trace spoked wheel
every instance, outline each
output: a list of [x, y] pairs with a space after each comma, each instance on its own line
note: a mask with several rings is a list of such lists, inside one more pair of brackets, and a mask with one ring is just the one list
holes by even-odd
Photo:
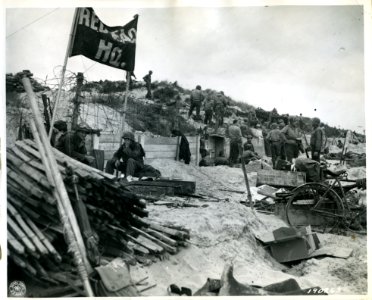
[[323, 230], [324, 232], [327, 228], [330, 231], [337, 228], [344, 218], [344, 207], [340, 198], [336, 192], [327, 185], [320, 183], [308, 183], [298, 187], [292, 191], [292, 195], [289, 199], [286, 206], [286, 215], [288, 224], [293, 227], [305, 226], [309, 225]]
[[348, 216], [346, 224], [346, 228], [351, 231], [361, 232], [366, 231], [367, 225], [367, 211], [366, 207], [363, 206], [359, 207], [351, 208], [351, 211]]

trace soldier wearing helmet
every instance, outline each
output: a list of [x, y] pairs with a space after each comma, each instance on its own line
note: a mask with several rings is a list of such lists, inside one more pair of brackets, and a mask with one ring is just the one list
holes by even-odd
[[202, 103], [204, 99], [205, 98], [203, 93], [201, 90], [201, 86], [199, 85], [197, 85], [195, 89], [191, 91], [190, 102], [191, 100], [190, 108], [188, 114], [189, 119], [192, 114], [194, 109], [196, 109], [196, 116], [200, 121], [200, 110]]
[[299, 119], [296, 117], [291, 116], [290, 118], [289, 116], [289, 124], [287, 125], [281, 130], [284, 143], [284, 153], [285, 151], [286, 160], [292, 163], [293, 159], [297, 158], [299, 154], [301, 137], [299, 129]]
[[151, 90], [151, 76], [153, 72], [150, 70], [148, 74], [143, 77], [144, 82], [146, 83], [147, 92], [146, 97], [146, 99], [151, 99], [153, 98]]
[[67, 132], [67, 124], [66, 122], [62, 120], [59, 120], [54, 123], [54, 124], [52, 132], [52, 136], [50, 142], [53, 147], [56, 147], [58, 144], [59, 139]]
[[214, 102], [214, 110], [216, 121], [216, 131], [217, 129], [217, 128], [223, 125], [224, 121], [224, 112], [226, 108], [227, 104], [224, 94], [221, 90], [218, 94], [217, 92]]
[[85, 142], [86, 136], [88, 133], [92, 133], [92, 129], [85, 123], [80, 123], [74, 131], [67, 132], [60, 137], [56, 146], [56, 148], [65, 154], [71, 157], [88, 165], [93, 165], [94, 161], [95, 161], [94, 157], [87, 155], [87, 152]]
[[107, 162], [106, 169], [107, 173], [113, 174], [115, 169], [121, 171], [125, 176], [127, 181], [131, 181], [133, 176], [142, 177], [138, 175], [142, 173], [147, 172], [147, 174], [142, 176], [153, 176], [158, 177], [160, 176], [160, 172], [148, 165], [145, 165], [144, 162], [145, 152], [141, 144], [135, 141], [134, 133], [130, 132], [124, 132], [122, 136], [123, 143], [120, 147], [114, 154], [112, 159]]
[[312, 125], [313, 129], [310, 140], [310, 147], [312, 159], [313, 160], [320, 162], [320, 153], [322, 148], [324, 137], [323, 131], [320, 127], [320, 119], [316, 117], [312, 119]]

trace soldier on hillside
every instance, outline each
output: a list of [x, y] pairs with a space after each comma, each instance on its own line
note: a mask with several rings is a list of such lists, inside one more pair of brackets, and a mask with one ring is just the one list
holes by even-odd
[[211, 123], [213, 115], [214, 101], [213, 95], [210, 95], [205, 99], [204, 104], [204, 112], [205, 110], [204, 124], [208, 125]]
[[268, 134], [267, 139], [270, 144], [272, 160], [273, 168], [276, 169], [276, 165], [277, 161], [281, 156], [282, 147], [283, 141], [282, 134], [279, 128], [278, 127], [277, 123], [272, 123], [270, 132]]
[[189, 119], [192, 114], [195, 107], [196, 109], [196, 117], [199, 121], [200, 117], [200, 110], [204, 97], [203, 93], [201, 90], [201, 86], [199, 85], [198, 84], [194, 90], [192, 90], [190, 98], [190, 108], [188, 113], [188, 117]]
[[221, 92], [217, 93], [214, 103], [214, 109], [216, 121], [216, 129], [224, 124], [224, 112], [227, 105], [227, 103], [224, 96], [224, 94], [221, 90]]
[[239, 157], [240, 149], [242, 146], [242, 136], [240, 128], [238, 125], [238, 121], [234, 120], [232, 125], [229, 126], [228, 131], [228, 135], [230, 139], [230, 166], [234, 165], [237, 161], [238, 157]]
[[148, 99], [152, 99], [151, 84], [151, 76], [153, 72], [150, 70], [148, 74], [143, 77], [144, 82], [145, 80], [147, 91], [146, 98]]
[[284, 134], [282, 136], [284, 140], [284, 147], [286, 158], [286, 160], [292, 163], [294, 159], [298, 157], [300, 149], [300, 145], [301, 137], [299, 129], [299, 121], [297, 117], [289, 117], [289, 124], [280, 131]]
[[178, 95], [172, 99], [168, 102], [167, 101], [166, 105], [168, 109], [168, 116], [170, 119], [170, 124], [171, 130], [174, 129], [175, 129], [179, 130], [180, 124], [180, 120], [179, 111], [181, 107], [181, 99], [180, 95]]
[[310, 140], [310, 144], [311, 156], [312, 160], [314, 160], [320, 162], [320, 152], [321, 154], [323, 144], [324, 136], [322, 129], [320, 127], [320, 119], [318, 118], [313, 118], [312, 121], [312, 125], [313, 129]]

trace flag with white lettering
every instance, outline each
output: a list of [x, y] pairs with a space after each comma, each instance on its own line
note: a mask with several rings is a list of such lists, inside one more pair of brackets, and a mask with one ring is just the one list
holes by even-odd
[[76, 21], [76, 26], [74, 38], [71, 49], [70, 56], [83, 55], [97, 62], [113, 67], [133, 72], [135, 64], [136, 41], [138, 16], [136, 15], [133, 20], [123, 26], [111, 27], [104, 24], [96, 15], [92, 8], [79, 8]]

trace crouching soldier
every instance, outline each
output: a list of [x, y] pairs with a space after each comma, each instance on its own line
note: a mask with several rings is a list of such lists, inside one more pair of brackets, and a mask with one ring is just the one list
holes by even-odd
[[56, 145], [57, 149], [67, 155], [79, 161], [88, 165], [93, 166], [95, 161], [94, 157], [87, 155], [87, 152], [85, 143], [86, 135], [92, 131], [92, 130], [88, 125], [84, 124], [80, 124], [74, 131], [66, 132], [60, 137]]
[[113, 174], [115, 169], [120, 171], [124, 174], [126, 179], [128, 182], [132, 181], [132, 177], [142, 177], [146, 176], [151, 177], [160, 177], [160, 172], [152, 167], [144, 164], [145, 151], [142, 147], [142, 145], [135, 141], [134, 134], [130, 132], [124, 132], [122, 138], [124, 142], [120, 147], [114, 154], [112, 159], [107, 162], [106, 169], [107, 173]]

